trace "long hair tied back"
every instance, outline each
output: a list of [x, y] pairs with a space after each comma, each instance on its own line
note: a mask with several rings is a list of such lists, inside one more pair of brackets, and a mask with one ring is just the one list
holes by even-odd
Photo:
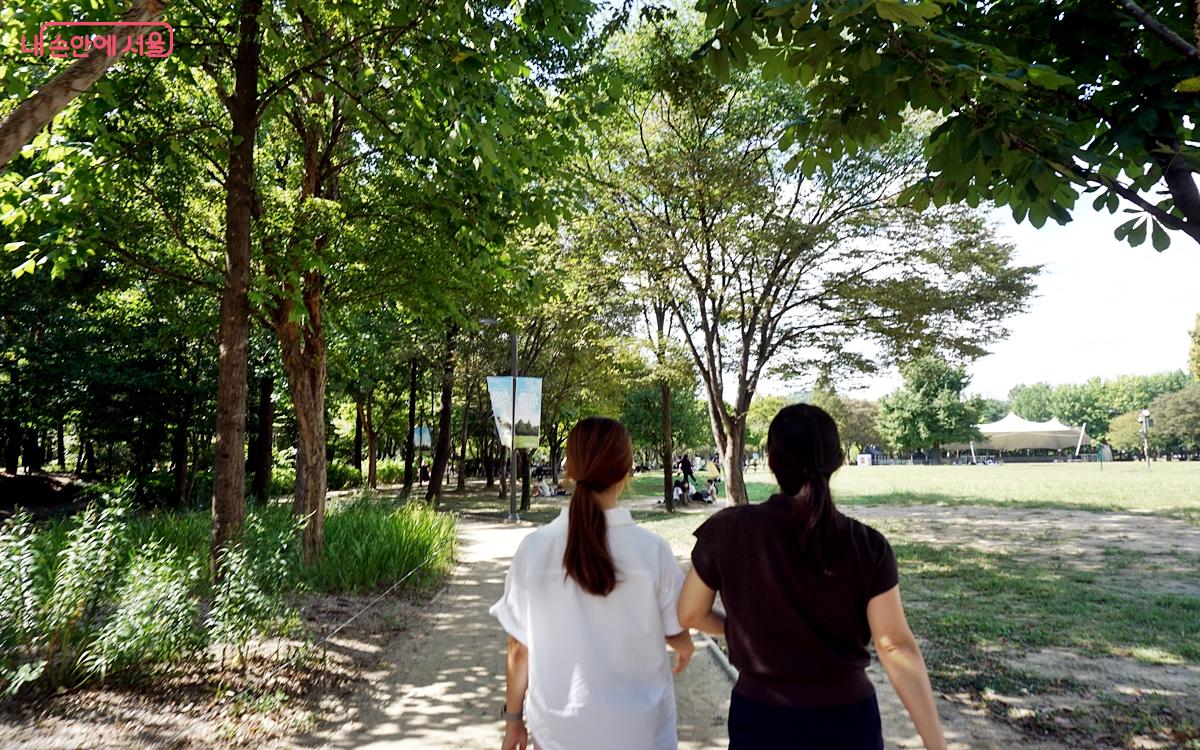
[[800, 531], [798, 540], [802, 550], [813, 554], [819, 566], [824, 567], [834, 529], [835, 509], [829, 485], [830, 477], [843, 463], [844, 457], [836, 424], [827, 412], [811, 404], [796, 404], [781, 409], [770, 424], [767, 441], [768, 463], [783, 493], [792, 498], [798, 517]]
[[569, 504], [569, 527], [563, 563], [567, 575], [574, 579], [584, 590], [594, 595], [605, 596], [612, 592], [617, 582], [615, 566], [607, 542], [607, 527], [604, 512], [598, 501], [598, 494], [623, 481], [632, 469], [632, 446], [628, 430], [619, 422], [610, 418], [590, 417], [578, 422], [568, 435], [566, 449], [566, 474], [576, 482]]

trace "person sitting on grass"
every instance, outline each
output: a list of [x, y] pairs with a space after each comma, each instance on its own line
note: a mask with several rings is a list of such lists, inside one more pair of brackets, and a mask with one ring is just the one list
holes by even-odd
[[[884, 747], [878, 702], [866, 669], [872, 660], [866, 646], [873, 639], [879, 660], [928, 750], [946, 749], [923, 656], [905, 618], [899, 592], [897, 561], [885, 536], [836, 510], [828, 484], [844, 460], [836, 424], [826, 412], [809, 404], [797, 404], [781, 409], [768, 427], [768, 462], [781, 490], [764, 503], [728, 508], [715, 514], [694, 532], [697, 539], [679, 607], [680, 623], [716, 635], [727, 634], [728, 654], [740, 674], [732, 692], [728, 721], [730, 750], [798, 750], [803, 749], [880, 750]], [[720, 592], [726, 613], [713, 610], [716, 593]]]
[[634, 524], [630, 511], [616, 505], [631, 475], [633, 450], [628, 430], [617, 420], [595, 417], [583, 420], [572, 429], [567, 440], [567, 475], [576, 482], [569, 504], [554, 521], [526, 536], [518, 547], [506, 577], [503, 596], [490, 610], [508, 633], [507, 681], [502, 750], [525, 750], [533, 741], [540, 750], [677, 750], [676, 705], [668, 645], [677, 652], [676, 674], [684, 669], [695, 651], [690, 635], [677, 621], [677, 603], [683, 577], [666, 540]]
[[546, 497], [552, 496], [554, 494], [544, 476], [538, 482], [535, 488], [536, 490], [535, 496]]
[[679, 505], [685, 501], [685, 497], [682, 486], [682, 482], [679, 480], [675, 480], [673, 487], [673, 502], [675, 505]]

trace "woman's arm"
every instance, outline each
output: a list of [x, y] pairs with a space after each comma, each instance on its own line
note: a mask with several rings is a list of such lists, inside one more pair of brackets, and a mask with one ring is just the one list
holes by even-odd
[[677, 654], [677, 662], [672, 672], [679, 673], [683, 672], [694, 654], [695, 648], [690, 632], [687, 629], [674, 635], [666, 636], [666, 642]]
[[919, 646], [906, 621], [897, 585], [885, 592], [874, 597], [868, 602], [867, 616], [879, 659], [928, 750], [945, 750], [946, 744], [940, 723], [927, 671]]
[[684, 628], [695, 628], [711, 635], [724, 636], [725, 615], [713, 609], [717, 592], [708, 587], [693, 569], [689, 571], [680, 596], [678, 607], [678, 615], [680, 623]]
[[[528, 648], [514, 637], [509, 636], [507, 650], [505, 713], [510, 715], [522, 714], [524, 701], [528, 686]], [[528, 734], [523, 720], [505, 718], [505, 735], [501, 750], [526, 750], [528, 742]]]

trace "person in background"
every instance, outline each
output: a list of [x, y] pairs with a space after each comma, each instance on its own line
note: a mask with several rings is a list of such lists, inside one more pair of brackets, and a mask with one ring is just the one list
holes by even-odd
[[540, 750], [677, 750], [676, 707], [668, 645], [677, 653], [676, 673], [684, 669], [694, 653], [691, 635], [677, 623], [677, 601], [683, 577], [667, 541], [634, 524], [629, 510], [618, 507], [618, 500], [632, 473], [632, 446], [627, 429], [615, 420], [597, 417], [581, 420], [567, 438], [567, 475], [576, 482], [568, 507], [552, 522], [524, 537], [512, 560], [501, 599], [489, 609], [508, 633], [507, 681], [502, 750], [524, 750], [532, 740]]
[[719, 496], [719, 488], [716, 479], [710, 478], [707, 483], [707, 502], [711, 503], [716, 501]]
[[544, 476], [538, 480], [536, 487], [537, 492], [535, 496], [548, 497], [554, 495]]
[[[888, 541], [878, 531], [838, 512], [833, 503], [828, 481], [844, 461], [837, 428], [829, 414], [810, 404], [796, 404], [780, 410], [768, 429], [768, 463], [782, 491], [764, 503], [723, 509], [700, 526], [679, 608], [681, 624], [726, 637], [730, 660], [740, 673], [732, 692], [728, 724], [731, 750], [795, 750], [799, 749], [880, 750], [884, 747], [878, 702], [866, 669], [871, 659], [867, 646], [872, 639], [880, 661], [928, 750], [945, 750], [946, 746], [922, 654], [905, 618], [899, 591], [897, 562]], [[726, 613], [712, 609], [719, 591]]]
[[690, 483], [694, 484], [695, 480], [694, 472], [692, 463], [688, 456], [684, 454], [681, 459], [680, 464], [680, 470], [684, 481]]

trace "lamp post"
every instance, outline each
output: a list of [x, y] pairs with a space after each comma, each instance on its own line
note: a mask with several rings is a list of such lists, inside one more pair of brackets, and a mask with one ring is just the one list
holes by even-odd
[[1150, 416], [1150, 411], [1147, 409], [1143, 409], [1138, 417], [1138, 420], [1142, 427], [1143, 442], [1145, 459], [1148, 467], [1151, 465], [1149, 453], [1148, 434], [1149, 428], [1153, 426], [1153, 420]]
[[[515, 444], [516, 430], [516, 398], [518, 365], [517, 352], [517, 339], [515, 331], [509, 331], [510, 349], [511, 378], [510, 449], [509, 498], [509, 511], [506, 522], [516, 522], [520, 520], [516, 510], [516, 486], [517, 460]], [[491, 318], [486, 318], [479, 321], [483, 326], [493, 326], [498, 325], [498, 321]]]

